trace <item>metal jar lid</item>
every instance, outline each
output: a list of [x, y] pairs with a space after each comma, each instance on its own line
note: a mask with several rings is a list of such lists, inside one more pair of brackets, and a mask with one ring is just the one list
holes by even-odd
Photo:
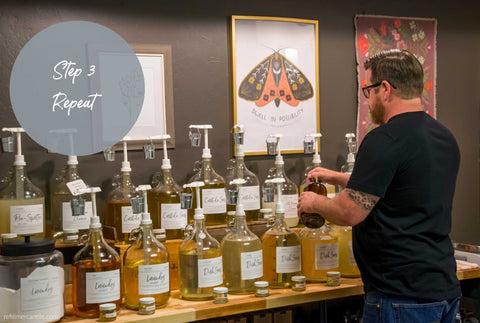
[[55, 249], [55, 244], [54, 240], [46, 239], [31, 239], [27, 238], [24, 240], [16, 240], [4, 243], [0, 247], [0, 255], [8, 257], [14, 257], [34, 255], [49, 253], [53, 252]]

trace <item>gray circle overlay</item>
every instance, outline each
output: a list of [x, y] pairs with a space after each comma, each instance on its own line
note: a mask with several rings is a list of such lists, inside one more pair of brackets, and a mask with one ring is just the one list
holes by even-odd
[[67, 155], [89, 155], [105, 150], [120, 141], [133, 127], [142, 109], [145, 87], [142, 69], [136, 54], [125, 40], [113, 31], [99, 24], [83, 21], [70, 21], [51, 26], [36, 34], [23, 48], [15, 61], [10, 78], [10, 98], [14, 112], [21, 126], [32, 139], [50, 151]]

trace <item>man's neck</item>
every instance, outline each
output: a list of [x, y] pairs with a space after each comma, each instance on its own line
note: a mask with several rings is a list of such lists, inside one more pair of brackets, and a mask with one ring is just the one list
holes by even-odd
[[410, 112], [415, 112], [424, 111], [422, 103], [420, 98], [417, 98], [406, 100], [401, 99], [397, 97], [390, 102], [390, 106], [385, 112], [385, 123], [393, 117], [400, 114]]

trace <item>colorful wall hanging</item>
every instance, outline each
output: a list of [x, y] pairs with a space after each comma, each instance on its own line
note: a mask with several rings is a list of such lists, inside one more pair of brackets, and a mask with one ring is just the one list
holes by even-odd
[[357, 15], [355, 18], [357, 73], [359, 87], [357, 95], [358, 99], [357, 126], [357, 136], [359, 144], [366, 134], [377, 126], [372, 123], [367, 100], [362, 93], [361, 87], [365, 86], [365, 71], [363, 67], [364, 62], [373, 55], [381, 51], [391, 49], [405, 49], [411, 52], [415, 55], [422, 65], [424, 70], [424, 90], [421, 98], [425, 111], [436, 119], [436, 27], [437, 23], [436, 19], [428, 18], [391, 17], [387, 16]]

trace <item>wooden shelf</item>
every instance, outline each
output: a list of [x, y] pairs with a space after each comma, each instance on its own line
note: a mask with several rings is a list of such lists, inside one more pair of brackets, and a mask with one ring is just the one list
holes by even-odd
[[[306, 292], [296, 292], [289, 289], [270, 289], [270, 296], [264, 298], [256, 297], [253, 295], [229, 295], [229, 301], [225, 304], [213, 304], [212, 300], [206, 301], [189, 301], [181, 299], [178, 290], [172, 291], [171, 297], [167, 306], [156, 310], [156, 314], [145, 316], [139, 315], [138, 312], [122, 308], [118, 314], [116, 322], [142, 322], [146, 323], [155, 322], [186, 322], [232, 315], [306, 303], [339, 298], [363, 294], [363, 285], [360, 278], [342, 278], [341, 285], [337, 287], [328, 287], [324, 284], [318, 283], [307, 284]], [[66, 315], [61, 322], [87, 322], [91, 323], [97, 321], [96, 319], [82, 319], [74, 316], [72, 304], [66, 305]]]

